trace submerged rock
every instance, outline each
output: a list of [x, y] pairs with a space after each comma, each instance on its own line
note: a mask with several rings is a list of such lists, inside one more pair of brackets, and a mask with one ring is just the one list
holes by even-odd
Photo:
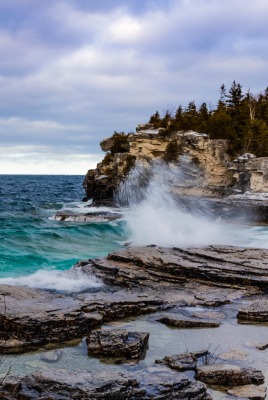
[[208, 365], [204, 365], [197, 368], [196, 379], [204, 382], [209, 385], [235, 386], [254, 384], [258, 385], [264, 383], [264, 376], [261, 371], [257, 370], [253, 368], [242, 368], [238, 366], [230, 364], [222, 364], [218, 364]]
[[218, 357], [224, 360], [230, 360], [243, 361], [248, 359], [247, 353], [244, 351], [237, 349], [233, 349], [226, 352], [219, 354], [219, 356]]
[[29, 400], [40, 398], [47, 400], [57, 399], [66, 400], [78, 399], [107, 400], [148, 400], [153, 399], [172, 400], [177, 399], [186, 400], [190, 399], [195, 400], [212, 400], [204, 384], [200, 382], [195, 382], [178, 373], [164, 372], [159, 372], [149, 373], [145, 370], [134, 375], [118, 373], [109, 371], [94, 373], [79, 371], [72, 373], [66, 370], [57, 370], [49, 371], [47, 370], [21, 379], [15, 378], [7, 380], [0, 390], [0, 397], [12, 400], [18, 399]]
[[254, 385], [243, 385], [245, 386], [240, 386], [230, 389], [227, 393], [233, 396], [241, 398], [245, 398], [255, 400], [260, 400], [265, 399], [266, 395], [266, 389], [267, 388]]
[[100, 330], [93, 330], [86, 339], [88, 351], [89, 355], [94, 355], [104, 357], [118, 357], [123, 358], [127, 360], [133, 360], [139, 359], [143, 357], [148, 345], [149, 333], [139, 332], [129, 332], [124, 329], [115, 329], [111, 330], [104, 329]]
[[267, 322], [268, 322], [268, 300], [256, 300], [248, 306], [245, 307], [238, 312], [237, 316], [238, 320], [243, 321]]

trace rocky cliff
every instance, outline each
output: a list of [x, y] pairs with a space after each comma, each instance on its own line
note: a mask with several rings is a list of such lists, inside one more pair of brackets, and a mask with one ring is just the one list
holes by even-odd
[[163, 135], [163, 131], [154, 129], [147, 125], [138, 125], [136, 134], [125, 135], [116, 133], [111, 137], [103, 140], [99, 145], [106, 154], [103, 160], [97, 165], [96, 169], [88, 171], [83, 184], [86, 194], [86, 199], [91, 199], [98, 204], [110, 204], [113, 200], [114, 191], [127, 176], [132, 168], [138, 163], [148, 165], [155, 160], [162, 160], [168, 164], [173, 163], [180, 165], [187, 160], [188, 164], [194, 165], [198, 173], [198, 180], [193, 183], [189, 182], [186, 186], [179, 189], [181, 193], [199, 196], [221, 196], [229, 194], [236, 190], [243, 192], [249, 190], [256, 192], [268, 192], [268, 158], [257, 158], [252, 155], [241, 156], [232, 161], [228, 153], [228, 144], [226, 140], [215, 139], [211, 140], [208, 135], [192, 131], [184, 132], [174, 132], [168, 136]]

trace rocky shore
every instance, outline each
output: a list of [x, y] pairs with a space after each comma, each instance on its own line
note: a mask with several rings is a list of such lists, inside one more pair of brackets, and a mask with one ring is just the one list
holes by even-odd
[[[88, 357], [98, 357], [103, 365], [103, 374], [95, 374], [91, 371], [63, 370], [44, 370], [26, 377], [7, 377], [1, 387], [0, 398], [9, 399], [73, 399], [77, 398], [108, 399], [214, 399], [219, 389], [232, 394], [245, 391], [246, 385], [251, 387], [250, 393], [259, 393], [257, 398], [265, 398], [265, 389], [262, 385], [265, 379], [264, 371], [246, 364], [246, 359], [234, 361], [239, 351], [234, 351], [233, 355], [218, 360], [209, 349], [199, 348], [196, 352], [196, 343], [192, 343], [193, 348], [186, 353], [164, 354], [163, 362], [155, 355], [155, 365], [143, 365], [147, 358], [146, 352], [155, 333], [138, 329], [114, 328], [113, 323], [124, 323], [128, 318], [143, 319], [154, 324], [154, 330], [168, 329], [200, 332], [220, 330], [225, 324], [225, 307], [231, 307], [234, 324], [261, 324], [259, 329], [268, 322], [268, 302], [267, 298], [268, 278], [267, 266], [268, 250], [238, 248], [230, 246], [216, 246], [189, 248], [165, 248], [150, 246], [146, 247], [131, 247], [113, 253], [102, 259], [84, 260], [73, 266], [85, 273], [97, 277], [104, 285], [95, 293], [86, 292], [74, 295], [59, 294], [23, 287], [0, 285], [2, 300], [0, 307], [1, 352], [8, 354], [23, 353], [39, 349], [44, 352], [54, 347], [74, 345], [86, 336]], [[48, 362], [59, 362], [60, 352], [47, 355]], [[111, 365], [123, 364], [120, 371]], [[106, 370], [106, 358], [111, 366]], [[254, 352], [260, 352], [256, 344]]]

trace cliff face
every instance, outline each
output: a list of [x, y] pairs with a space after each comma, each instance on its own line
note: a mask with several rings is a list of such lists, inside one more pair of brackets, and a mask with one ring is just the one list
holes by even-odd
[[129, 172], [137, 162], [147, 164], [155, 160], [160, 160], [180, 164], [183, 156], [187, 156], [200, 172], [198, 184], [179, 189], [182, 193], [200, 196], [220, 196], [228, 194], [235, 188], [242, 191], [250, 190], [256, 192], [268, 192], [268, 158], [262, 158], [240, 157], [232, 163], [227, 151], [228, 147], [226, 140], [212, 140], [205, 134], [200, 134], [192, 131], [186, 132], [175, 132], [168, 137], [162, 137], [160, 132], [140, 125], [137, 129], [138, 133], [129, 135], [116, 134], [109, 138], [103, 140], [100, 145], [102, 149], [106, 154], [102, 162], [97, 165], [96, 169], [88, 171], [83, 184], [86, 194], [86, 199], [90, 199], [99, 204], [109, 204], [113, 199], [113, 193], [122, 180], [126, 178]]
[[[86, 193], [86, 199], [92, 198], [94, 202], [106, 204], [112, 201], [114, 191], [118, 186], [121, 181], [125, 179], [129, 172], [136, 162], [140, 162], [147, 164], [154, 160], [162, 159], [168, 162], [175, 162], [180, 163], [180, 155], [188, 155], [195, 164], [199, 166], [202, 177], [201, 189], [192, 188], [193, 194], [199, 194], [200, 190], [205, 194], [220, 192], [227, 186], [231, 185], [233, 179], [226, 166], [230, 160], [227, 154], [227, 143], [223, 140], [211, 140], [204, 134], [199, 134], [191, 131], [184, 133], [180, 132], [172, 134], [170, 137], [162, 137], [156, 131], [146, 130], [138, 133], [126, 136], [120, 144], [121, 137], [113, 137], [105, 139], [100, 144], [102, 149], [106, 154], [102, 162], [97, 165], [96, 169], [88, 171], [83, 183]], [[188, 192], [191, 192], [191, 188], [188, 188]]]

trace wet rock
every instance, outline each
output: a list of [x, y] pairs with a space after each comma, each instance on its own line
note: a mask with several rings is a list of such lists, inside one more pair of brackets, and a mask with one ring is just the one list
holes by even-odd
[[146, 370], [134, 375], [128, 374], [122, 374], [115, 372], [108, 371], [95, 373], [86, 373], [82, 371], [77, 371], [74, 373], [64, 370], [46, 370], [41, 373], [26, 377], [21, 379], [9, 378], [1, 389], [0, 395], [4, 398], [9, 399], [16, 399], [31, 400], [39, 398], [46, 399], [55, 399], [68, 400], [77, 399], [122, 400], [130, 399], [133, 400], [142, 400], [159, 399], [172, 400], [177, 399], [186, 400], [190, 399], [197, 400], [211, 400], [210, 396], [207, 392], [206, 387], [203, 383], [192, 381], [177, 373], [167, 372], [169, 373], [162, 372], [150, 374]]
[[105, 357], [122, 357], [127, 360], [138, 359], [142, 358], [147, 348], [148, 344], [149, 337], [149, 333], [139, 332], [129, 332], [124, 329], [115, 329], [111, 330], [104, 329], [100, 330], [93, 330], [86, 339], [88, 350], [89, 355], [93, 355]]
[[54, 219], [58, 221], [73, 222], [91, 222], [95, 223], [98, 222], [113, 221], [122, 217], [121, 213], [101, 211], [95, 212], [81, 213], [77, 213], [66, 211], [58, 211], [53, 218]]
[[5, 293], [5, 302], [0, 303], [0, 332], [2, 339], [0, 343], [1, 353], [15, 353], [28, 351], [50, 344], [69, 342], [87, 335], [91, 330], [100, 326], [102, 322], [117, 320], [130, 316], [136, 316], [165, 309], [181, 301], [181, 295], [174, 294], [174, 300], [170, 292], [171, 300], [165, 301], [165, 296], [160, 297], [158, 292], [138, 293], [130, 292], [108, 292], [88, 293], [75, 297], [54, 294], [24, 287], [0, 285], [0, 294]]
[[268, 300], [256, 300], [248, 306], [245, 307], [238, 312], [237, 317], [239, 321], [247, 321], [264, 322], [268, 322]]
[[238, 366], [234, 365], [226, 364], [215, 364], [211, 365], [204, 365], [197, 368], [196, 379], [208, 384], [209, 385], [236, 386], [252, 384], [262, 384], [264, 381], [264, 377], [261, 371], [259, 371], [253, 368], [242, 368]]
[[227, 352], [221, 353], [218, 357], [224, 360], [230, 360], [243, 361], [248, 359], [247, 353], [244, 351], [237, 349], [232, 349]]
[[241, 398], [245, 398], [255, 400], [260, 400], [265, 399], [266, 395], [266, 389], [267, 388], [254, 385], [245, 385], [243, 386], [239, 386], [228, 390], [228, 394], [232, 395], [233, 396]]
[[197, 365], [197, 359], [201, 357], [206, 355], [208, 351], [202, 351], [204, 352], [194, 353], [188, 353], [188, 352], [183, 354], [166, 356], [161, 360], [155, 360], [156, 364], [160, 364], [165, 365], [172, 369], [180, 371], [193, 370], [195, 370]]
[[258, 343], [256, 346], [257, 349], [262, 350], [266, 350], [268, 347], [268, 343]]
[[193, 319], [182, 316], [178, 317], [174, 317], [166, 316], [156, 320], [168, 326], [176, 328], [183, 328], [187, 329], [192, 328], [214, 328], [219, 327], [220, 323], [218, 322], [213, 321], [209, 320], [201, 320]]

